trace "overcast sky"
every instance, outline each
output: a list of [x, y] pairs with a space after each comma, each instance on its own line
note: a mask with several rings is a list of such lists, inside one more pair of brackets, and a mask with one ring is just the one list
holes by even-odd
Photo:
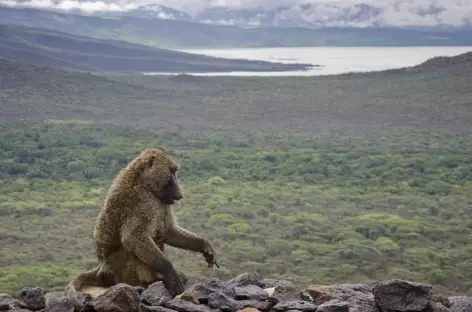
[[[207, 7], [217, 6], [242, 7], [249, 7], [260, 6], [268, 8], [284, 5], [293, 7], [292, 13], [297, 14], [301, 3], [317, 3], [322, 5], [308, 14], [302, 18], [309, 19], [334, 19], [342, 14], [340, 8], [334, 8], [330, 5], [338, 7], [348, 7], [358, 3], [366, 3], [382, 9], [382, 14], [376, 18], [395, 26], [408, 25], [435, 25], [441, 23], [451, 25], [472, 24], [472, 0], [137, 0], [133, 1], [129, 0], [37, 0], [25, 0], [29, 7], [54, 7], [66, 10], [76, 8], [91, 12], [98, 10], [123, 10], [135, 8], [140, 5], [157, 3], [185, 11], [191, 14]], [[13, 5], [16, 0], [0, 0], [2, 4]]]

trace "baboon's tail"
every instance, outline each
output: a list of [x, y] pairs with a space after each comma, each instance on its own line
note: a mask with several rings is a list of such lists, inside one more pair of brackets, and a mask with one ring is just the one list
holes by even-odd
[[81, 303], [79, 303], [77, 296], [79, 290], [88, 285], [91, 286], [103, 286], [103, 281], [99, 274], [100, 268], [100, 264], [98, 266], [91, 270], [80, 274], [74, 277], [71, 281], [66, 287], [65, 289], [67, 296], [72, 303], [74, 307], [75, 311], [80, 311], [83, 307]]

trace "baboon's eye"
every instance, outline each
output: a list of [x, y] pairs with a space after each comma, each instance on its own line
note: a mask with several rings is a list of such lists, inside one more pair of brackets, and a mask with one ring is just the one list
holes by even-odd
[[155, 157], [153, 156], [152, 155], [148, 161], [148, 166], [151, 167], [152, 167]]

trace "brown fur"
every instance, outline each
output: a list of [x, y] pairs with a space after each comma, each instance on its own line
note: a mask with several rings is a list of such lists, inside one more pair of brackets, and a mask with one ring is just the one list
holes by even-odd
[[124, 283], [134, 286], [141, 286], [145, 287], [161, 279], [174, 297], [183, 291], [183, 286], [172, 265], [166, 257], [164, 248], [165, 244], [175, 247], [202, 253], [210, 267], [217, 265], [212, 247], [206, 240], [178, 226], [174, 216], [172, 204], [183, 197], [175, 173], [179, 168], [179, 164], [168, 155], [167, 151], [161, 148], [155, 149], [148, 148], [121, 170], [110, 187], [105, 201], [96, 221], [93, 235], [99, 264], [96, 268], [74, 277], [66, 288], [68, 294], [76, 309], [80, 310], [81, 306], [77, 299], [77, 292], [83, 290], [85, 286], [109, 287], [118, 283]]

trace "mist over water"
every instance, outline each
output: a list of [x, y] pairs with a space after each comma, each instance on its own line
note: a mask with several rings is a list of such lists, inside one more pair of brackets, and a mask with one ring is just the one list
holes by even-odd
[[321, 66], [320, 68], [315, 67], [307, 71], [265, 72], [240, 72], [218, 73], [197, 73], [193, 75], [220, 76], [306, 76], [329, 75], [356, 72], [377, 71], [417, 65], [432, 57], [441, 56], [452, 56], [472, 51], [472, 47], [310, 47], [302, 48], [297, 47], [293, 48], [260, 48], [216, 49], [203, 49], [181, 50], [182, 51], [226, 58], [258, 60], [285, 63], [307, 63]]

